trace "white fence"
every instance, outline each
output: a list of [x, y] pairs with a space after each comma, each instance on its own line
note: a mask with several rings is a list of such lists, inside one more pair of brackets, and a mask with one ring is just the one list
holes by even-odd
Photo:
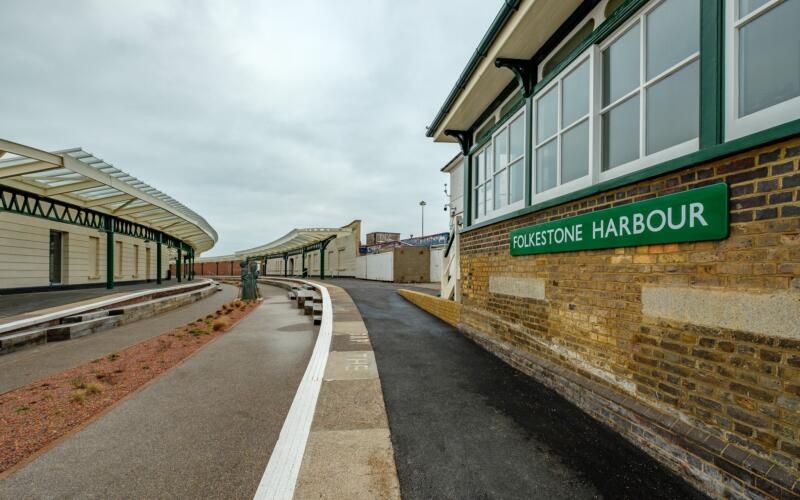
[[444, 247], [440, 247], [438, 248], [431, 248], [430, 253], [430, 282], [440, 282], [442, 277], [442, 270]]
[[360, 256], [356, 259], [356, 278], [381, 281], [388, 281], [390, 282], [394, 280], [394, 253], [390, 251], [385, 253], [371, 254]]

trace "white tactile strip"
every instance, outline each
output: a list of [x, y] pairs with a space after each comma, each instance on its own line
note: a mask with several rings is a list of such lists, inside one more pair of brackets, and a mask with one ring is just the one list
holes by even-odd
[[312, 284], [321, 292], [323, 304], [322, 318], [316, 343], [310, 360], [283, 425], [278, 439], [254, 497], [258, 500], [289, 500], [293, 498], [298, 476], [314, 416], [318, 398], [327, 363], [333, 328], [332, 305], [328, 290], [324, 286]]

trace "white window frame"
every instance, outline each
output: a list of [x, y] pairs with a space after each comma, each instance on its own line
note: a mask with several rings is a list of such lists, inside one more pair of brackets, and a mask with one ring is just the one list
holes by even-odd
[[[486, 176], [481, 184], [476, 183], [477, 176], [473, 170], [473, 184], [470, 189], [475, 205], [469, 209], [474, 209], [473, 218], [474, 223], [482, 222], [514, 211], [523, 208], [525, 204], [524, 189], [528, 182], [525, 166], [525, 157], [527, 153], [527, 140], [528, 130], [524, 105], [512, 115], [499, 127], [493, 132], [490, 140], [474, 153], [473, 157], [483, 153], [490, 144], [492, 148], [491, 173], [485, 164]], [[498, 171], [494, 171], [494, 158], [496, 154], [496, 137], [504, 131], [509, 130], [511, 123], [521, 118], [523, 126], [523, 141], [525, 141], [522, 156], [515, 161], [509, 163]], [[495, 209], [494, 184], [495, 177], [505, 170], [506, 184], [506, 198], [510, 198], [511, 179], [510, 175], [510, 166], [520, 161], [523, 166], [523, 195], [522, 199], [499, 208]], [[480, 187], [484, 187], [484, 214], [477, 213], [478, 192]], [[492, 183], [492, 210], [486, 205], [486, 187], [491, 179]], [[469, 167], [477, 170], [474, 160]], [[507, 146], [510, 150], [510, 132], [507, 141]]]
[[[700, 50], [647, 81], [646, 70], [646, 16], [665, 0], [651, 2], [615, 30], [614, 35], [609, 37], [602, 43], [594, 47], [596, 64], [595, 80], [593, 84], [595, 101], [599, 108], [593, 117], [598, 135], [596, 166], [598, 173], [598, 181], [601, 182], [619, 177], [699, 150], [699, 137], [695, 138], [648, 155], [646, 153], [646, 92], [648, 88], [699, 59]], [[633, 96], [639, 99], [639, 158], [602, 172], [602, 115]], [[639, 38], [640, 48], [639, 55], [640, 83], [635, 89], [618, 98], [606, 106], [602, 107], [602, 52], [631, 29], [636, 23], [640, 23]]]
[[739, 2], [735, 0], [726, 0], [725, 9], [725, 87], [726, 91], [725, 122], [725, 132], [726, 140], [732, 140], [800, 118], [800, 96], [788, 100], [753, 113], [743, 117], [738, 117], [739, 88], [738, 70], [739, 66], [739, 31], [741, 27], [771, 11], [786, 0], [773, 0], [755, 10], [738, 21]]
[[[548, 200], [591, 185], [596, 182], [597, 172], [597, 156], [598, 145], [595, 130], [597, 126], [595, 101], [597, 96], [594, 90], [595, 70], [595, 55], [592, 50], [587, 50], [566, 67], [548, 85], [543, 88], [534, 96], [532, 105], [533, 111], [531, 141], [532, 167], [531, 184], [532, 196], [536, 202]], [[556, 186], [540, 193], [536, 191], [537, 171], [537, 146], [536, 127], [538, 121], [537, 102], [556, 86], [558, 87], [557, 117], [556, 133], [541, 142], [542, 146], [555, 138], [557, 150], [556, 174], [557, 180]], [[588, 148], [589, 154], [587, 175], [561, 185], [561, 169], [562, 138], [564, 134], [587, 120], [589, 124], [589, 141]], [[589, 67], [589, 85], [587, 90], [589, 94], [589, 107], [588, 116], [562, 127], [562, 111], [563, 80], [582, 64], [588, 61]]]

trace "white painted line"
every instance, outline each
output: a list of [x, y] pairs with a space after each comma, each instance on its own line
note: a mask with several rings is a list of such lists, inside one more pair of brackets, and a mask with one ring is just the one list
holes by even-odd
[[327, 362], [332, 333], [332, 305], [329, 293], [325, 286], [312, 284], [321, 292], [323, 307], [322, 318], [317, 340], [308, 365], [294, 398], [271, 456], [254, 497], [257, 500], [292, 500], [299, 472], [315, 411], [317, 401]]
[[212, 283], [214, 280], [201, 280], [199, 281], [165, 288], [151, 289], [135, 292], [129, 294], [84, 305], [27, 318], [14, 321], [8, 323], [0, 324], [0, 333], [13, 330], [63, 317], [129, 300], [156, 292], [168, 291], [191, 287], [195, 287], [201, 285], [205, 282]]

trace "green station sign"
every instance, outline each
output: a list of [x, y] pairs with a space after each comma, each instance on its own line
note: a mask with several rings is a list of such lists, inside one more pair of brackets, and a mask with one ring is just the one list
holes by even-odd
[[729, 235], [728, 184], [720, 183], [669, 195], [514, 230], [510, 234], [510, 251], [512, 256], [646, 245], [724, 239]]

